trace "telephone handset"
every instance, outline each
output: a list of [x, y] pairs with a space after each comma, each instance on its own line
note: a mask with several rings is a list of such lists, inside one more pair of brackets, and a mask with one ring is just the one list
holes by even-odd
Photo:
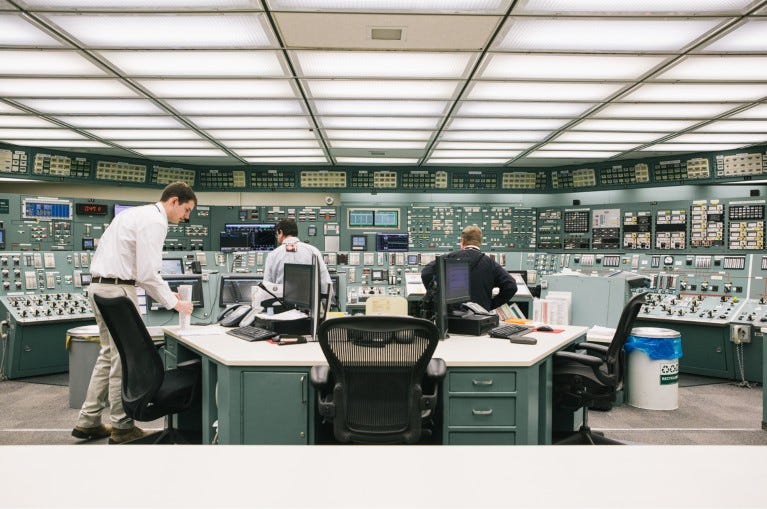
[[251, 325], [255, 321], [256, 317], [259, 312], [259, 308], [251, 309], [242, 319], [239, 323], [239, 327], [243, 327]]
[[232, 327], [237, 326], [246, 314], [251, 310], [251, 306], [247, 304], [229, 306], [216, 317], [219, 324], [225, 327]]
[[478, 304], [473, 302], [466, 302], [462, 304], [464, 308], [478, 315], [493, 315], [494, 313], [485, 309], [485, 308]]

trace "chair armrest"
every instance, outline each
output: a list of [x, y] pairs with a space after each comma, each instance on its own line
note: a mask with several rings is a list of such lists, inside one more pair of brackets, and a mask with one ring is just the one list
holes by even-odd
[[577, 348], [586, 350], [590, 353], [596, 353], [601, 355], [605, 355], [608, 353], [609, 345], [588, 342], [578, 343]]
[[426, 373], [426, 377], [436, 380], [441, 380], [445, 378], [446, 372], [446, 364], [443, 359], [439, 358], [432, 358], [427, 366]]
[[327, 386], [329, 377], [329, 366], [320, 365], [316, 365], [311, 367], [310, 374], [310, 380], [312, 384], [317, 388], [324, 388]]
[[558, 360], [566, 360], [571, 361], [594, 368], [597, 368], [602, 365], [604, 361], [597, 357], [591, 355], [565, 351], [559, 351], [554, 354], [555, 361]]

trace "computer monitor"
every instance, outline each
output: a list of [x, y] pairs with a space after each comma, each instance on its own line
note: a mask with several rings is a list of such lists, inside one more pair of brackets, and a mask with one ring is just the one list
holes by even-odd
[[220, 235], [220, 249], [223, 251], [236, 251], [240, 250], [263, 251], [270, 251], [276, 247], [276, 225], [267, 223], [266, 224], [254, 223], [228, 223], [224, 225], [224, 231]]
[[184, 267], [182, 258], [163, 258], [162, 263], [161, 274], [176, 275], [184, 274]]
[[351, 251], [365, 251], [367, 246], [367, 239], [366, 235], [351, 235]]
[[[180, 285], [192, 285], [192, 299], [193, 307], [198, 308], [203, 308], [205, 304], [203, 292], [202, 279], [200, 275], [162, 275], [161, 277], [166, 280], [172, 292], [177, 292]], [[165, 309], [162, 305], [153, 300], [147, 293], [147, 302], [152, 310]]]
[[115, 204], [114, 207], [114, 217], [118, 216], [121, 213], [129, 209], [134, 207], [133, 205], [129, 205]]
[[399, 211], [397, 210], [376, 209], [374, 212], [374, 225], [378, 227], [399, 228]]
[[448, 306], [452, 304], [460, 304], [471, 300], [470, 289], [470, 265], [468, 261], [449, 259], [444, 256], [439, 256], [436, 260], [436, 278], [437, 290], [435, 296], [435, 323], [440, 333], [441, 338], [447, 337], [447, 324]]
[[233, 274], [231, 275], [222, 275], [220, 280], [219, 297], [219, 306], [222, 307], [235, 304], [251, 304], [253, 288], [257, 287], [262, 280], [262, 278], [251, 275]]
[[283, 293], [282, 302], [287, 306], [292, 306], [302, 309], [312, 309], [315, 301], [314, 295], [315, 283], [313, 266], [310, 264], [302, 264], [284, 263]]
[[376, 251], [383, 252], [405, 252], [409, 250], [409, 233], [376, 233]]

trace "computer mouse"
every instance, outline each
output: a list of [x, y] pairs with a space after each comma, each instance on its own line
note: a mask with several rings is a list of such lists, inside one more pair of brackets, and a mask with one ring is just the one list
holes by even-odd
[[553, 330], [554, 329], [550, 326], [548, 325], [542, 325], [538, 327], [537, 326], [536, 331], [543, 332], [552, 332]]

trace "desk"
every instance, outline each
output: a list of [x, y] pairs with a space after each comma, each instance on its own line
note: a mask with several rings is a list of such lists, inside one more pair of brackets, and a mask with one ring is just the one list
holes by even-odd
[[[177, 327], [165, 328], [168, 366], [193, 358], [202, 359], [202, 404], [201, 415], [203, 443], [210, 443], [213, 436], [212, 423], [218, 419], [219, 442], [225, 444], [316, 444], [315, 415], [316, 395], [308, 377], [311, 366], [327, 364], [318, 342], [283, 347], [266, 342], [250, 343], [225, 334], [225, 329], [213, 324], [205, 327], [194, 327], [182, 334]], [[484, 337], [454, 335], [438, 344], [434, 357], [443, 358], [447, 366], [447, 373], [440, 396], [442, 419], [441, 435], [443, 444], [547, 444], [551, 441], [552, 354], [583, 337], [588, 329], [580, 326], [566, 326], [561, 333], [530, 333], [539, 340], [537, 345], [512, 344], [506, 340]]]

